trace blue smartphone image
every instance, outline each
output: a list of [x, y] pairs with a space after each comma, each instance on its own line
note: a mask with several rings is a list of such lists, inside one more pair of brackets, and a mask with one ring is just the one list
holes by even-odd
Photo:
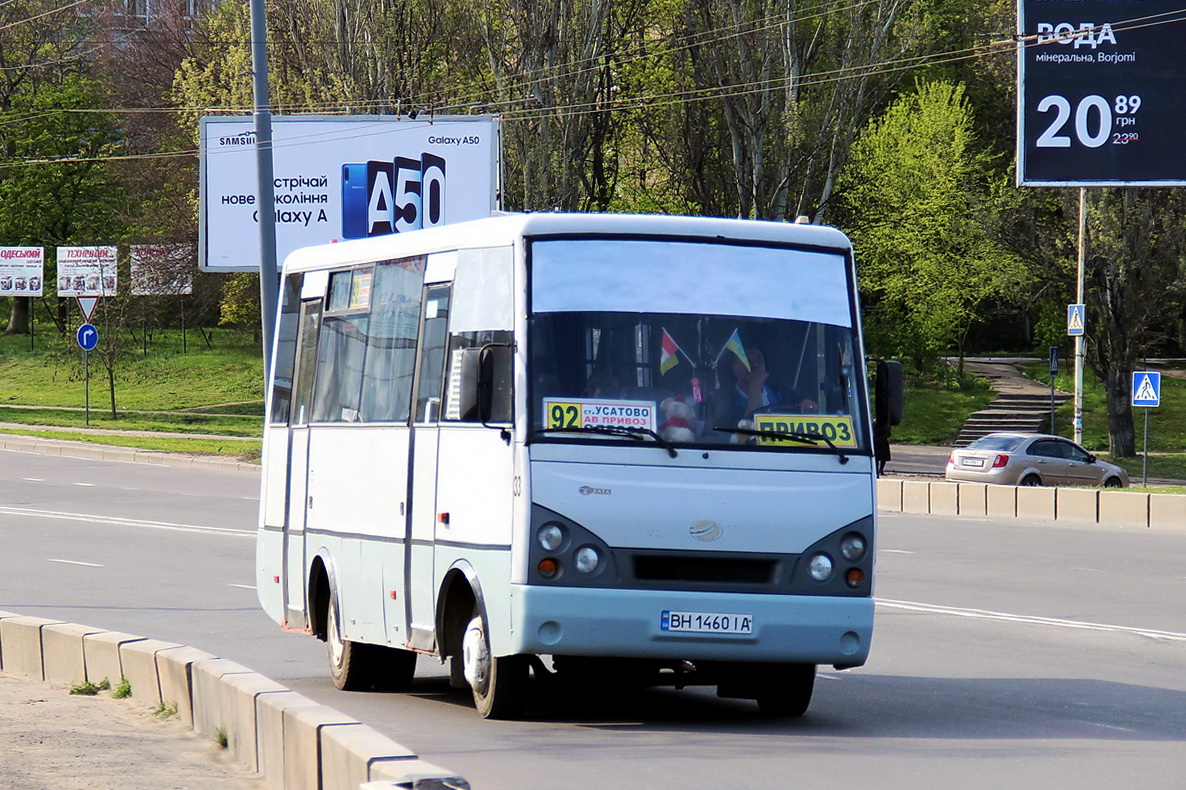
[[342, 237], [347, 240], [367, 237], [367, 165], [363, 163], [344, 163], [342, 167]]

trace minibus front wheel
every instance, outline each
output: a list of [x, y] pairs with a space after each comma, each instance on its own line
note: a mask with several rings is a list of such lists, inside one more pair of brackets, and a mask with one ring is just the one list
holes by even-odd
[[491, 654], [486, 618], [480, 610], [475, 609], [472, 618], [466, 627], [462, 641], [462, 660], [464, 676], [471, 689], [476, 709], [483, 718], [500, 719], [516, 718], [521, 714], [524, 706], [527, 687], [529, 664], [527, 657], [520, 655], [497, 657]]

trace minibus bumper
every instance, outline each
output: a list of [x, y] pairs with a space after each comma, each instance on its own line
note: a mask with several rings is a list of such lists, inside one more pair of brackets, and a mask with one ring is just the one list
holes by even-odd
[[[871, 597], [837, 597], [747, 594], [513, 585], [511, 593], [511, 636], [506, 650], [494, 649], [503, 654], [576, 655], [583, 656], [828, 664], [846, 668], [864, 665], [870, 649], [875, 604]], [[737, 617], [716, 618], [711, 615], [748, 615], [750, 633], [713, 633], [671, 630], [672, 612], [694, 629], [689, 613], [700, 623], [738, 625]]]

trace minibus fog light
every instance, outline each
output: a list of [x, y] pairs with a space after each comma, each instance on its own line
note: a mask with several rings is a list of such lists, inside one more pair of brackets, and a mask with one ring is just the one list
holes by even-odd
[[841, 543], [841, 554], [847, 560], [855, 562], [860, 560], [864, 556], [866, 549], [866, 543], [864, 537], [856, 533], [850, 533], [844, 537]]
[[564, 538], [564, 532], [560, 525], [553, 523], [549, 523], [541, 527], [537, 534], [539, 543], [545, 551], [555, 551], [562, 545]]
[[597, 570], [600, 564], [600, 556], [595, 548], [587, 546], [579, 549], [575, 555], [575, 565], [578, 571], [585, 573], [592, 573]]
[[812, 556], [809, 561], [808, 566], [809, 572], [813, 580], [820, 582], [826, 582], [831, 578], [833, 571], [833, 562], [831, 558], [825, 554], [820, 553]]
[[554, 578], [557, 575], [559, 568], [558, 562], [553, 558], [545, 558], [539, 562], [537, 569], [541, 577], [548, 579]]

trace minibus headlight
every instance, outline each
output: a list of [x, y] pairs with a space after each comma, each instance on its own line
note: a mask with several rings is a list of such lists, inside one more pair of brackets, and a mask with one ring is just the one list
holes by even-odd
[[854, 562], [859, 561], [865, 554], [867, 546], [864, 537], [857, 533], [850, 533], [845, 536], [841, 542], [840, 550], [843, 557], [847, 560]]
[[601, 560], [598, 551], [594, 548], [590, 546], [586, 546], [577, 550], [574, 557], [576, 569], [584, 574], [592, 573], [598, 569]]
[[555, 523], [549, 523], [542, 526], [537, 533], [537, 537], [540, 545], [546, 551], [552, 552], [557, 550], [562, 544], [564, 540], [564, 532], [561, 526]]
[[809, 560], [808, 567], [809, 573], [812, 579], [818, 582], [826, 582], [831, 578], [833, 571], [833, 561], [828, 555], [820, 553], [812, 556]]

